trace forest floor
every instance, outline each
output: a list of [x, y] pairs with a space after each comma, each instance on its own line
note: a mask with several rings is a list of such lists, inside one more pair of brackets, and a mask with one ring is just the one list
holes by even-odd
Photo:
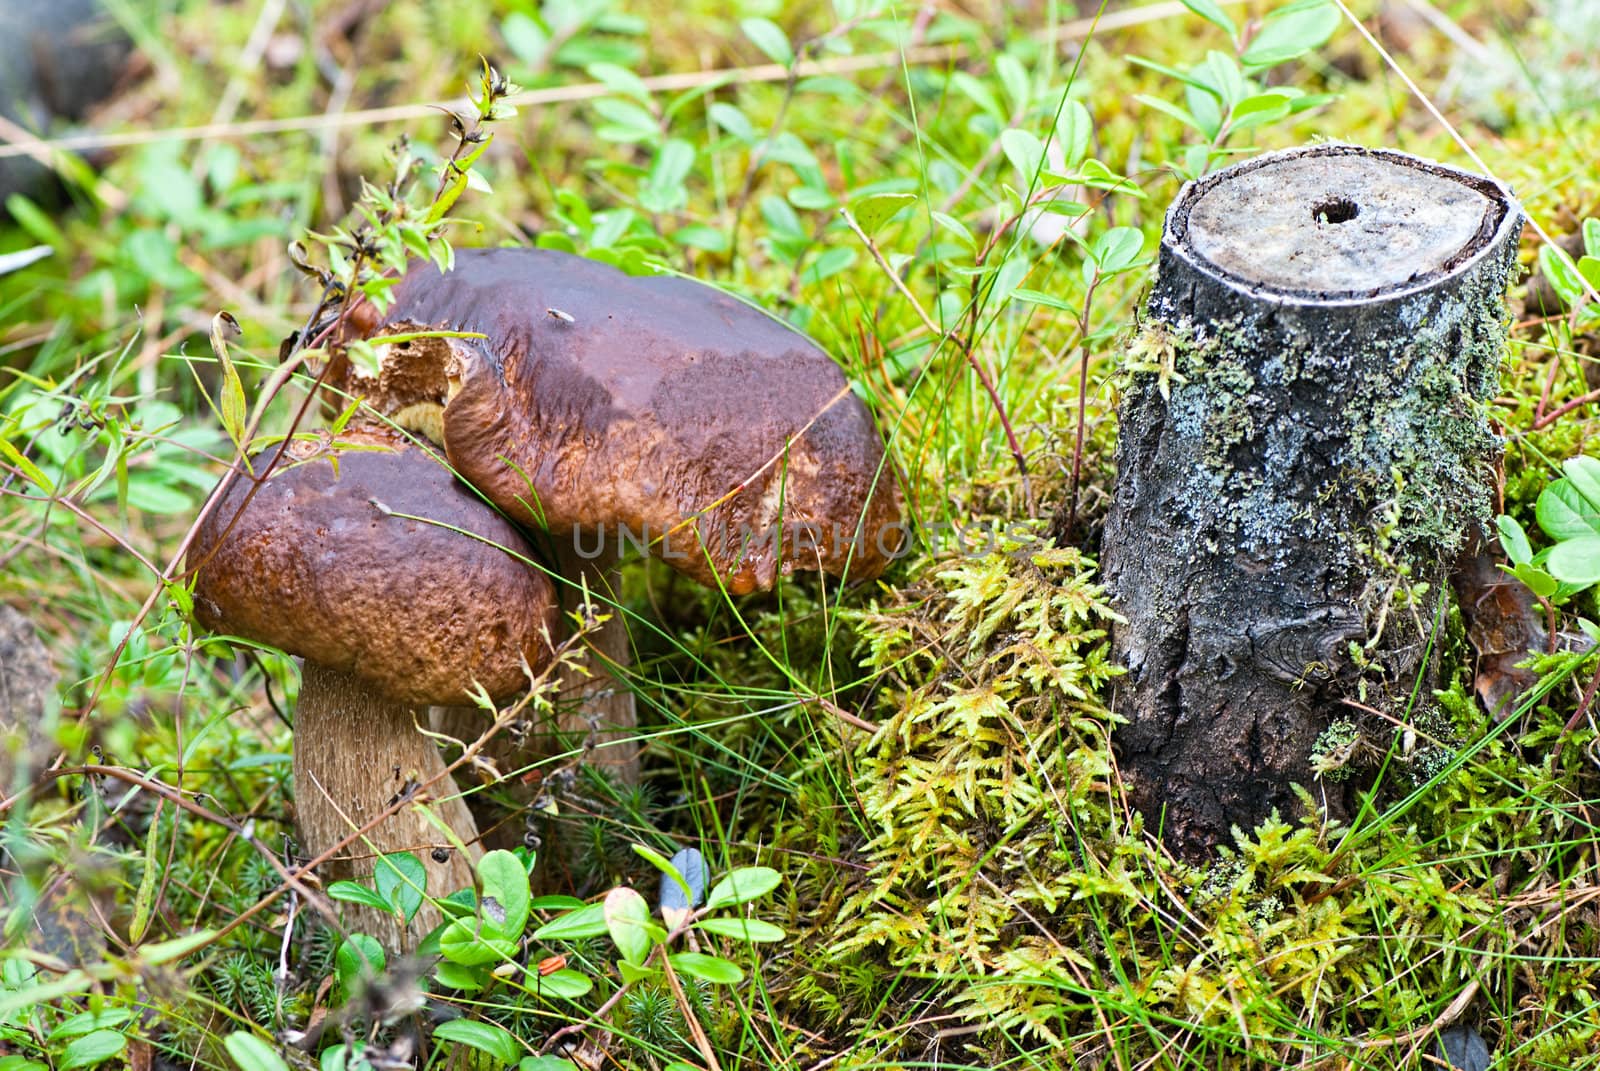
[[[1600, 310], [1583, 286], [1600, 284], [1600, 198], [1600, 6], [1585, 0], [1277, 0], [988, 5], [686, 3], [107, 0], [135, 55], [82, 156], [25, 144], [60, 172], [60, 188], [9, 198], [0, 222], [0, 644], [14, 711], [31, 679], [45, 713], [9, 730], [0, 764], [0, 1071], [103, 1066], [380, 1069], [408, 1066], [675, 1067], [1514, 1068], [1600, 1068], [1600, 734], [1578, 705], [1596, 669], [1591, 590], [1563, 591], [1549, 618], [1567, 643], [1527, 665], [1533, 684], [1498, 718], [1479, 699], [1512, 672], [1450, 613], [1438, 636], [1441, 681], [1382, 734], [1350, 738], [1306, 775], [1304, 812], [1243, 831], [1200, 867], [1173, 859], [1128, 804], [1112, 748], [1116, 679], [1095, 560], [1114, 475], [1115, 408], [1164, 216], [1182, 182], [1256, 152], [1327, 139], [1395, 148], [1499, 177], [1528, 211], [1500, 394], [1489, 410], [1506, 443], [1501, 508], [1545, 548], [1535, 503], [1600, 427]], [[424, 210], [456, 145], [438, 103], [478, 91], [482, 56], [522, 89], [449, 214], [454, 247], [541, 244], [645, 272], [659, 266], [717, 284], [803, 329], [837, 360], [884, 432], [918, 540], [879, 580], [843, 587], [798, 574], [767, 596], [691, 589], [657, 561], [631, 560], [624, 589], [644, 752], [641, 784], [622, 787], [559, 756], [477, 790], [528, 845], [480, 873], [480, 890], [523, 904], [497, 960], [404, 956], [346, 934], [335, 899], [294, 873], [291, 725], [300, 676], [292, 659], [211, 638], [189, 619], [181, 547], [261, 398], [260, 436], [286, 432], [311, 386], [303, 374], [276, 384], [281, 342], [308, 322], [323, 294], [314, 270], [353, 271], [335, 230], [384, 200], [402, 137], [424, 169], [408, 195]], [[693, 935], [618, 925], [633, 886], [653, 911], [664, 861], [689, 847], [709, 863], [712, 909]], [[1320, 815], [1316, 778], [1355, 775], [1366, 788], [1350, 821]], [[60, 679], [28, 674], [28, 621]], [[559, 783], [531, 808], [512, 784]]]

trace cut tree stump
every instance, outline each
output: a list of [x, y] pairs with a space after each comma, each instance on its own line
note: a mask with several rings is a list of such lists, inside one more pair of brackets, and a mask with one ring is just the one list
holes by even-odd
[[1413, 695], [1429, 699], [1430, 653], [1446, 570], [1466, 535], [1489, 520], [1500, 447], [1484, 408], [1495, 391], [1507, 331], [1504, 295], [1523, 219], [1509, 190], [1495, 181], [1391, 151], [1325, 144], [1262, 156], [1186, 185], [1168, 212], [1147, 322], [1130, 349], [1119, 419], [1117, 482], [1101, 555], [1107, 585], [1125, 622], [1114, 631], [1115, 654], [1130, 671], [1118, 687], [1117, 708], [1128, 721], [1116, 736], [1133, 801], [1174, 851], [1194, 860], [1275, 813], [1288, 820], [1300, 810], [1294, 785], [1306, 786], [1334, 818], [1345, 815], [1347, 785], [1314, 777], [1313, 752], [1333, 765], [1359, 712], [1347, 699], [1403, 720]]

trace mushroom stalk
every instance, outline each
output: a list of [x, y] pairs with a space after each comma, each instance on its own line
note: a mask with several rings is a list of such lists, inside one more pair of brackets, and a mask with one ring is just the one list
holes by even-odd
[[[435, 743], [418, 730], [420, 711], [385, 697], [353, 675], [308, 661], [304, 663], [300, 698], [295, 717], [294, 780], [297, 822], [305, 855], [315, 857], [348, 837], [409, 792], [417, 797], [320, 867], [325, 882], [344, 879], [370, 884], [378, 854], [412, 852], [422, 863], [427, 875], [427, 896], [438, 899], [472, 884], [474, 864], [481, 854], [474, 821], [447, 770]], [[388, 948], [409, 951], [442, 920], [438, 910], [426, 902], [407, 928], [395, 917], [363, 905], [342, 904], [346, 930], [372, 935]], [[465, 855], [454, 847], [442, 828], [423, 813], [424, 806], [468, 847]]]
[[621, 604], [622, 598], [619, 557], [615, 548], [607, 545], [590, 557], [578, 552], [579, 537], [557, 538], [556, 567], [563, 580], [561, 595], [564, 611], [580, 610], [586, 587], [596, 614], [611, 616], [585, 637], [589, 674], [574, 674], [563, 678], [558, 726], [563, 733], [586, 734], [594, 728], [594, 749], [588, 761], [608, 769], [624, 784], [637, 783], [639, 745], [634, 734], [637, 723], [635, 697], [623, 674], [631, 662], [630, 639]]

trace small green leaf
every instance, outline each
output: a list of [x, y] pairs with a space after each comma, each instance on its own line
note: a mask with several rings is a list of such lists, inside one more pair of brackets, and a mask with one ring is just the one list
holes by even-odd
[[1536, 503], [1535, 512], [1540, 527], [1555, 541], [1600, 534], [1600, 511], [1590, 504], [1568, 479], [1558, 479], [1549, 484], [1541, 493]]
[[281, 1056], [265, 1041], [253, 1034], [245, 1031], [236, 1031], [224, 1038], [224, 1045], [229, 1055], [242, 1071], [288, 1071], [288, 1066]]
[[[338, 1043], [323, 1050], [319, 1057], [318, 1064], [321, 1071], [347, 1071], [351, 1056], [351, 1046], [344, 1043]], [[363, 1043], [357, 1042], [354, 1047], [358, 1058], [364, 1051]]]
[[87, 1034], [97, 1029], [108, 1029], [122, 1025], [133, 1017], [133, 1011], [123, 1008], [104, 1008], [97, 1011], [87, 1011], [69, 1017], [57, 1025], [47, 1036], [48, 1041], [58, 1041]]
[[127, 1045], [128, 1038], [117, 1030], [96, 1030], [75, 1040], [68, 1044], [57, 1064], [59, 1071], [67, 1071], [94, 1066], [119, 1055]]
[[684, 974], [715, 984], [733, 985], [743, 980], [744, 972], [735, 964], [720, 957], [695, 952], [681, 952], [670, 956], [669, 959], [674, 969]]
[[602, 83], [613, 92], [634, 98], [642, 104], [649, 105], [651, 98], [650, 90], [643, 80], [634, 72], [614, 63], [604, 62], [596, 62], [588, 65], [585, 69], [587, 74], [596, 81]]
[[1339, 27], [1343, 17], [1338, 8], [1327, 0], [1314, 0], [1281, 7], [1267, 18], [1261, 30], [1250, 43], [1240, 59], [1247, 66], [1260, 68], [1273, 66], [1296, 58], [1323, 45]]
[[1587, 503], [1596, 510], [1600, 512], [1600, 461], [1586, 456], [1576, 456], [1563, 462], [1563, 473]]
[[546, 976], [534, 979], [533, 983], [541, 995], [556, 997], [569, 1000], [577, 1000], [588, 994], [593, 987], [592, 981], [586, 976], [574, 970], [563, 969]]
[[772, 61], [783, 66], [787, 66], [794, 60], [794, 53], [786, 35], [783, 30], [770, 20], [763, 18], [746, 18], [740, 22], [740, 26], [745, 35]]
[[1018, 288], [1012, 292], [1011, 299], [1071, 313], [1081, 311], [1070, 302], [1062, 298], [1040, 291], [1024, 288]]
[[1096, 239], [1091, 248], [1091, 256], [1097, 265], [1102, 276], [1114, 275], [1130, 268], [1138, 258], [1143, 249], [1144, 237], [1139, 229], [1125, 226], [1113, 227]]
[[1021, 173], [1024, 183], [1031, 184], [1039, 172], [1044, 156], [1044, 146], [1038, 137], [1029, 131], [1013, 128], [1001, 132], [1000, 137], [1001, 148], [1009, 161]]
[[559, 916], [535, 930], [531, 936], [538, 941], [574, 940], [604, 935], [608, 932], [605, 916], [605, 906], [603, 902], [588, 905]]
[[1580, 258], [1577, 262], [1578, 271], [1590, 288], [1600, 292], [1600, 257], [1587, 255]]
[[335, 953], [335, 973], [341, 989], [347, 994], [353, 993], [356, 982], [364, 977], [377, 977], [385, 970], [386, 959], [381, 945], [368, 934], [352, 934], [341, 943]]
[[[9, 1016], [16, 1011], [41, 1006], [64, 996], [77, 993], [88, 988], [94, 981], [84, 970], [71, 970], [54, 982], [43, 984], [32, 982], [16, 988], [0, 988], [0, 1023], [5, 1023]], [[13, 959], [5, 962], [6, 964], [19, 962]]]
[[1563, 302], [1569, 306], [1576, 305], [1584, 292], [1584, 280], [1574, 260], [1563, 250], [1553, 244], [1547, 244], [1539, 248], [1538, 261], [1542, 272]]
[[857, 254], [855, 249], [845, 246], [839, 246], [824, 250], [801, 274], [802, 283], [812, 285], [840, 274], [852, 267]]
[[1183, 4], [1193, 12], [1221, 29], [1232, 39], [1237, 37], [1237, 30], [1232, 20], [1217, 4], [1214, 0], [1182, 0]]
[[1157, 97], [1143, 94], [1136, 94], [1134, 99], [1153, 109], [1176, 119], [1184, 125], [1198, 131], [1202, 129], [1200, 122], [1193, 114], [1179, 106]]
[[375, 908], [381, 911], [389, 912], [393, 910], [391, 906], [386, 900], [373, 890], [354, 882], [341, 880], [331, 883], [326, 890], [328, 896], [332, 899], [345, 902], [355, 903]]
[[224, 349], [219, 354], [223, 377], [219, 401], [219, 414], [225, 431], [237, 448], [243, 449], [248, 412], [244, 389], [236, 368]]
[[976, 250], [976, 240], [971, 231], [959, 220], [945, 213], [937, 211], [930, 211], [929, 216], [937, 226], [951, 234], [969, 250]]
[[386, 910], [399, 915], [409, 924], [423, 903], [427, 881], [426, 869], [420, 860], [410, 852], [385, 854], [379, 858], [374, 869], [375, 890]]
[[[673, 904], [682, 903], [687, 906], [693, 891], [683, 875], [667, 856], [643, 844], [634, 844], [634, 854], [661, 872], [661, 894], [657, 899], [662, 906], [666, 905], [669, 895], [666, 891], [669, 887], [675, 891], [669, 894]], [[694, 848], [684, 848], [692, 853]]]
[[1006, 122], [1006, 114], [987, 84], [965, 71], [956, 71], [951, 74], [949, 84], [999, 124]]
[[623, 959], [616, 963], [620, 977], [625, 985], [633, 985], [661, 975], [660, 968], [640, 966]]
[[27, 457], [15, 448], [7, 438], [0, 436], [0, 455], [17, 467], [30, 482], [47, 494], [52, 494], [54, 490], [53, 482]]
[[496, 850], [487, 852], [476, 868], [482, 887], [482, 901], [480, 909], [487, 926], [495, 931], [491, 936], [496, 935], [511, 939], [520, 937], [527, 923], [531, 899], [528, 873], [520, 861], [509, 851]]
[[1275, 121], [1289, 114], [1291, 110], [1291, 98], [1281, 93], [1269, 92], [1247, 97], [1237, 103], [1230, 112], [1228, 121], [1231, 129], [1237, 131]]
[[696, 928], [721, 936], [741, 940], [756, 942], [773, 942], [783, 940], [787, 934], [779, 927], [760, 920], [747, 918], [726, 917], [702, 919], [696, 924]]
[[1028, 70], [1017, 57], [1007, 52], [1002, 52], [994, 58], [994, 70], [1012, 107], [1012, 114], [1019, 115], [1027, 110], [1032, 100], [1032, 86]]
[[915, 202], [917, 198], [914, 194], [902, 193], [879, 193], [855, 201], [851, 207], [851, 214], [864, 234], [870, 237], [904, 207]]
[[0, 1071], [49, 1071], [48, 1065], [20, 1054], [13, 1054], [0, 1057]]
[[[496, 932], [490, 932], [490, 925], [477, 918], [463, 918], [452, 921], [440, 936], [440, 952], [447, 960], [463, 966], [474, 967], [505, 962], [515, 956], [519, 944], [514, 940], [498, 936]], [[477, 932], [479, 925], [483, 927], [484, 933]]]
[[771, 868], [758, 866], [734, 869], [713, 887], [706, 901], [707, 908], [717, 908], [750, 902], [777, 888], [782, 882], [781, 874]]
[[512, 1034], [498, 1025], [486, 1022], [464, 1019], [456, 1019], [442, 1023], [434, 1029], [433, 1039], [455, 1042], [486, 1053], [501, 1064], [506, 1065], [517, 1063], [519, 1058], [525, 1051]]
[[1545, 563], [1546, 570], [1554, 577], [1567, 584], [1586, 586], [1600, 582], [1600, 536], [1591, 535], [1562, 541], [1551, 548]]
[[181, 958], [202, 947], [208, 943], [215, 937], [216, 931], [207, 929], [147, 946], [141, 949], [141, 957], [147, 964], [160, 964]]
[[667, 139], [661, 147], [646, 182], [642, 185], [639, 196], [641, 207], [653, 213], [665, 213], [680, 210], [687, 202], [685, 183], [695, 160], [695, 149], [688, 142], [678, 138]]
[[471, 967], [443, 959], [434, 969], [434, 977], [442, 985], [459, 991], [471, 993], [480, 991], [488, 985], [490, 975], [488, 970], [483, 966]]
[[1514, 575], [1535, 594], [1542, 598], [1549, 598], [1556, 593], [1560, 583], [1546, 571], [1532, 564], [1517, 564], [1512, 571]]
[[1583, 222], [1582, 229], [1583, 240], [1586, 254], [1590, 257], [1600, 258], [1600, 219], [1594, 218], [1588, 218]]
[[1088, 156], [1093, 132], [1093, 121], [1086, 107], [1080, 101], [1068, 100], [1062, 108], [1054, 131], [1054, 140], [1062, 152], [1062, 171], [1074, 172]]
[[644, 897], [631, 888], [619, 887], [610, 891], [604, 900], [603, 909], [608, 932], [623, 958], [631, 964], [643, 964], [655, 944], [648, 930], [651, 918], [651, 909]]
[[162, 801], [158, 800], [145, 838], [143, 872], [134, 898], [133, 915], [129, 928], [129, 939], [136, 945], [145, 936], [152, 911], [162, 865], [159, 855]]
[[524, 1057], [518, 1065], [518, 1071], [577, 1071], [576, 1065], [564, 1058], [553, 1056], [545, 1055]]
[[1523, 528], [1515, 519], [1507, 515], [1501, 515], [1496, 522], [1501, 544], [1509, 560], [1515, 565], [1527, 564], [1532, 561], [1533, 553], [1531, 545]]
[[661, 131], [657, 118], [645, 108], [631, 102], [614, 98], [602, 98], [594, 102], [592, 106], [602, 121], [595, 126], [595, 135], [605, 140], [625, 144], [652, 144], [659, 139]]
[[1246, 80], [1234, 57], [1215, 50], [1209, 50], [1204, 61], [1190, 69], [1189, 86], [1209, 92], [1215, 99], [1214, 103], [1224, 109], [1232, 108], [1247, 94]]
[[12, 220], [38, 242], [47, 244], [60, 252], [72, 248], [67, 238], [52, 220], [51, 215], [40, 208], [38, 204], [21, 194], [14, 193], [5, 198], [4, 205]]
[[707, 116], [720, 127], [741, 142], [750, 142], [755, 140], [756, 136], [755, 128], [747, 116], [734, 105], [722, 102], [716, 102], [707, 107]]

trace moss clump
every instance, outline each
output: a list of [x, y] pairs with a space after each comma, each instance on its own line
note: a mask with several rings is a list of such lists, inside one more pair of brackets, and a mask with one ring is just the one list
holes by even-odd
[[1029, 916], [1051, 916], [1089, 886], [1116, 878], [1087, 868], [1076, 827], [1107, 828], [1114, 820], [1109, 734], [1114, 718], [1101, 697], [1119, 671], [1111, 664], [1106, 629], [1115, 619], [1094, 579], [1093, 563], [1080, 552], [1025, 535], [1005, 538], [983, 556], [928, 564], [926, 581], [861, 614], [869, 666], [884, 674], [880, 695], [883, 725], [856, 757], [857, 785], [868, 838], [860, 852], [868, 870], [840, 904], [833, 955], [879, 949], [895, 967], [974, 977], [953, 996], [966, 1014], [1047, 1031], [1045, 1023], [1028, 1015], [1026, 992], [1066, 967], [1062, 949], [1020, 924]]
[[[1338, 723], [1318, 747], [1333, 767], [1336, 754], [1387, 772], [1363, 821], [1350, 829], [1314, 818], [1293, 825], [1274, 816], [1255, 830], [1240, 830], [1207, 866], [1188, 867], [1165, 856], [1129, 809], [1114, 764], [1108, 699], [1119, 682], [1105, 632], [1114, 625], [1089, 558], [1028, 533], [1016, 533], [980, 555], [925, 559], [910, 568], [911, 581], [851, 616], [875, 684], [879, 732], [814, 752], [807, 770], [841, 773], [830, 799], [820, 777], [806, 776], [784, 844], [804, 845], [811, 863], [796, 880], [797, 959], [809, 965], [784, 995], [809, 1017], [862, 1034], [861, 1058], [955, 1059], [956, 1047], [914, 1024], [931, 1021], [960, 1036], [961, 1063], [1013, 1060], [1048, 1050], [1060, 1061], [1102, 1059], [1110, 1046], [1121, 1066], [1158, 1065], [1170, 1037], [1181, 1035], [1194, 1066], [1265, 1067], [1354, 1059], [1431, 1020], [1475, 977], [1500, 1018], [1485, 1036], [1541, 1035], [1553, 1052], [1587, 1037], [1591, 1023], [1551, 1028], [1517, 972], [1525, 952], [1482, 921], [1514, 909], [1530, 934], [1545, 876], [1582, 867], [1585, 846], [1564, 782], [1530, 764], [1506, 731], [1480, 712], [1461, 672], [1406, 726]], [[1546, 926], [1533, 942], [1567, 966], [1557, 984], [1570, 994], [1600, 984], [1600, 922], [1581, 932]], [[1313, 814], [1318, 786], [1309, 782], [1302, 799]]]

